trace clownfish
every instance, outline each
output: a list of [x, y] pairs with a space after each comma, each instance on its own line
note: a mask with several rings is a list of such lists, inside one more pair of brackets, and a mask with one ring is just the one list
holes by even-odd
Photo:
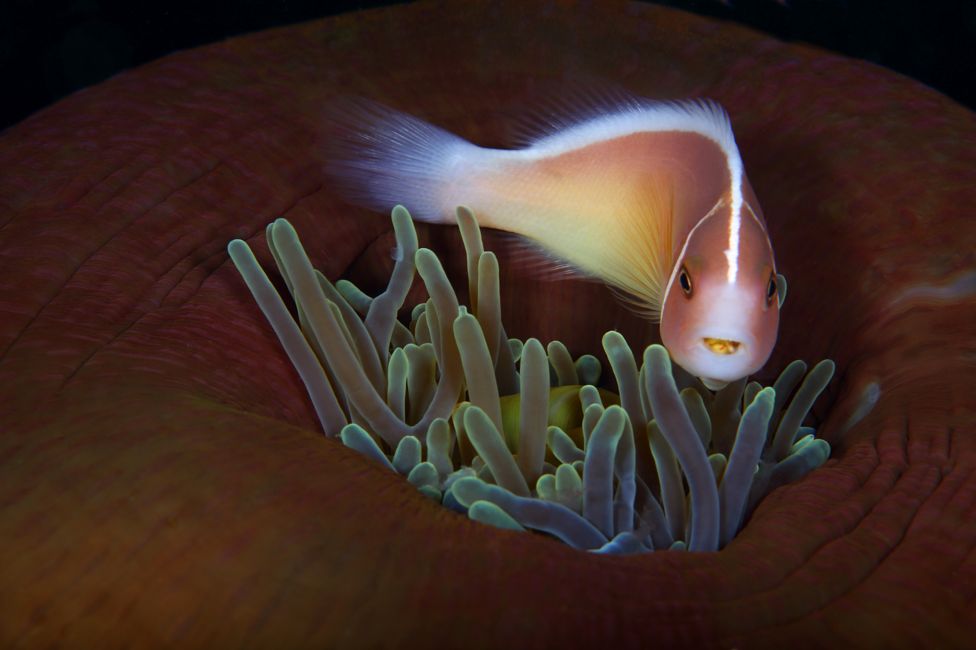
[[550, 119], [548, 132], [530, 141], [524, 148], [507, 150], [480, 147], [420, 119], [369, 102], [344, 115], [347, 128], [326, 171], [353, 202], [387, 212], [400, 202], [420, 221], [451, 223], [458, 205], [470, 207], [482, 225], [522, 235], [545, 252], [629, 296], [651, 320], [660, 322], [660, 338], [675, 362], [714, 390], [755, 372], [767, 362], [777, 337], [780, 302], [774, 253], [760, 206], [747, 178], [726, 111], [714, 101], [655, 102], [629, 98], [565, 120]]

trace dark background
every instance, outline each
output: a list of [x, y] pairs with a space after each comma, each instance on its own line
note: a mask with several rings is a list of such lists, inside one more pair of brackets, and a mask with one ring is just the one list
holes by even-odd
[[[246, 0], [185, 3], [161, 0], [0, 0], [0, 129], [16, 123], [33, 112], [78, 89], [100, 81], [120, 71], [153, 60], [175, 50], [190, 48], [241, 34], [346, 11], [395, 3], [372, 0], [329, 2], [321, 0]], [[747, 24], [786, 40], [803, 41], [876, 63], [913, 77], [972, 107], [976, 107], [976, 0], [680, 0], [659, 0], [663, 4]]]

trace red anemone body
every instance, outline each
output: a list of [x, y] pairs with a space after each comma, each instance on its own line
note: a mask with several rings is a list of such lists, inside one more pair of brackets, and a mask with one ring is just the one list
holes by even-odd
[[[76, 94], [0, 135], [0, 644], [31, 646], [177, 645], [476, 647], [824, 646], [966, 645], [974, 627], [976, 520], [976, 300], [961, 278], [976, 265], [976, 117], [926, 87], [883, 70], [803, 46], [787, 45], [738, 27], [651, 6], [496, 3], [413, 4], [273, 30], [170, 56]], [[834, 458], [800, 482], [772, 493], [731, 546], [716, 554], [668, 552], [629, 557], [597, 557], [537, 536], [490, 529], [455, 515], [319, 432], [303, 387], [224, 252], [228, 239], [244, 237], [267, 265], [264, 224], [281, 215], [295, 224], [319, 269], [375, 290], [392, 268], [390, 220], [345, 206], [321, 180], [322, 106], [338, 94], [361, 94], [425, 118], [482, 145], [506, 145], [505, 126], [537, 84], [580, 77], [607, 79], [649, 98], [713, 97], [729, 109], [750, 181], [762, 202], [780, 269], [791, 282], [770, 374], [793, 358], [837, 360], [838, 375], [819, 412]], [[509, 272], [501, 255], [503, 308], [510, 335], [562, 339], [575, 354], [596, 350], [605, 329], [620, 328], [636, 348], [653, 340], [650, 328], [592, 282], [547, 282]], [[460, 278], [464, 263], [453, 227], [420, 227], [421, 241], [437, 249]], [[864, 396], [881, 395], [866, 417], [847, 427]]]

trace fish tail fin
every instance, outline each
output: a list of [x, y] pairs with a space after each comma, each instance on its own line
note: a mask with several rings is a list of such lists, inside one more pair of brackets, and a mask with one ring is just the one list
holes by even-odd
[[326, 175], [340, 193], [352, 203], [387, 213], [397, 204], [403, 204], [415, 219], [442, 224], [454, 221], [456, 187], [468, 162], [479, 155], [480, 148], [457, 136], [419, 119], [365, 99], [346, 99], [335, 103], [326, 111], [329, 129], [326, 150]]

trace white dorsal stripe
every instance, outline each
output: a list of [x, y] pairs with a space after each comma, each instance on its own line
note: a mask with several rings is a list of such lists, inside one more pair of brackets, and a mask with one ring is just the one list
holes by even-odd
[[709, 100], [695, 100], [682, 102], [662, 102], [642, 101], [629, 104], [617, 112], [604, 114], [582, 121], [576, 125], [537, 139], [527, 148], [519, 151], [527, 158], [542, 158], [560, 155], [595, 143], [640, 132], [661, 132], [674, 131], [698, 133], [716, 142], [729, 160], [739, 161], [739, 155], [727, 114], [719, 104]]
[[737, 167], [730, 165], [729, 170], [732, 178], [730, 219], [729, 226], [729, 239], [728, 248], [725, 253], [728, 264], [727, 280], [729, 284], [735, 283], [737, 279], [740, 248], [741, 213], [743, 203], [741, 187], [741, 181], [742, 169], [741, 160], [737, 158]]

